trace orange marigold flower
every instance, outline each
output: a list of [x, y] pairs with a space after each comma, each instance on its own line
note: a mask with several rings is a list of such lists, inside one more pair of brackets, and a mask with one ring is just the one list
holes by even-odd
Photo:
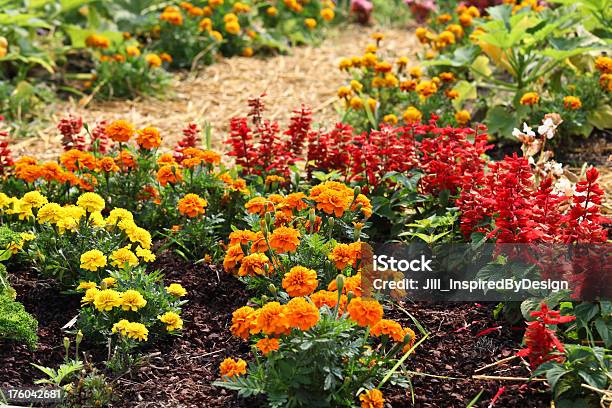
[[242, 359], [234, 360], [230, 358], [226, 358], [220, 365], [220, 372], [222, 377], [230, 378], [236, 376], [238, 376], [246, 374], [246, 362]]
[[295, 251], [300, 243], [299, 239], [300, 235], [299, 231], [293, 228], [289, 227], [279, 227], [273, 231], [269, 238], [269, 243], [270, 247], [280, 253], [291, 252]]
[[178, 209], [181, 214], [191, 218], [194, 218], [201, 214], [205, 214], [205, 208], [208, 204], [206, 200], [200, 197], [196, 194], [190, 193], [181, 198], [178, 203]]
[[230, 246], [235, 245], [245, 245], [252, 241], [254, 241], [256, 237], [256, 233], [252, 231], [248, 230], [237, 230], [230, 233], [229, 237], [230, 241], [229, 244]]
[[161, 66], [163, 61], [162, 60], [157, 54], [151, 53], [146, 55], [145, 56], [145, 60], [149, 66], [150, 67], [157, 68]]
[[264, 253], [268, 251], [270, 249], [268, 245], [262, 232], [258, 231], [257, 233], [256, 231], [250, 250], [251, 253]]
[[306, 296], [312, 293], [318, 287], [317, 272], [302, 266], [294, 266], [289, 272], [284, 275], [282, 282], [282, 286], [288, 294], [292, 297]]
[[363, 215], [368, 218], [372, 215], [373, 209], [370, 200], [366, 196], [362, 194], [358, 194], [358, 195], [355, 199], [351, 208], [351, 211], [355, 211], [359, 208]]
[[251, 214], [258, 214], [261, 216], [265, 215], [266, 212], [271, 212], [274, 210], [274, 206], [270, 201], [263, 197], [255, 197], [248, 201], [245, 205], [247, 212]]
[[44, 179], [48, 181], [52, 181], [54, 180], [59, 182], [63, 182], [62, 177], [63, 179], [63, 171], [57, 162], [46, 162], [40, 167], [41, 174]]
[[291, 299], [287, 304], [285, 312], [289, 326], [293, 328], [298, 328], [303, 331], [308, 330], [316, 325], [319, 320], [319, 310], [315, 305], [307, 301], [305, 298], [299, 297]]
[[404, 338], [404, 333], [403, 329], [400, 324], [392, 320], [382, 319], [371, 328], [370, 333], [375, 336], [378, 337], [385, 335], [397, 342], [403, 342]]
[[106, 135], [111, 139], [116, 142], [127, 142], [132, 137], [135, 132], [134, 126], [129, 122], [125, 120], [117, 120], [108, 125], [105, 129]]
[[461, 110], [455, 113], [455, 119], [457, 122], [459, 126], [464, 127], [468, 124], [471, 119], [471, 116], [468, 110]]
[[170, 153], [165, 153], [161, 155], [160, 155], [157, 160], [156, 162], [159, 166], [163, 166], [168, 165], [174, 166], [178, 164], [175, 159], [173, 155]]
[[167, 165], [160, 168], [157, 173], [157, 180], [164, 188], [168, 183], [173, 184], [182, 181], [182, 174], [180, 169], [175, 166]]
[[110, 173], [119, 171], [119, 168], [112, 157], [104, 157], [98, 161], [98, 169], [104, 172]]
[[605, 74], [612, 73], [612, 58], [607, 56], [601, 56], [597, 58], [596, 57], [595, 65], [596, 69]]
[[224, 258], [223, 266], [226, 272], [230, 272], [234, 271], [237, 265], [244, 257], [244, 253], [240, 245], [231, 245], [228, 249]]
[[280, 346], [279, 341], [278, 339], [274, 338], [262, 338], [256, 343], [256, 347], [265, 355], [266, 355], [272, 351], [274, 351], [278, 350]]
[[230, 329], [232, 334], [243, 339], [247, 340], [249, 337], [249, 335], [254, 327], [256, 316], [255, 310], [249, 306], [243, 306], [233, 312], [232, 317], [232, 324]]
[[535, 92], [527, 92], [521, 97], [520, 102], [521, 105], [527, 105], [529, 106], [534, 105], [538, 103], [540, 99], [539, 95]]
[[565, 96], [563, 100], [564, 105], [566, 109], [575, 110], [579, 109], [583, 106], [582, 105], [580, 98], [575, 96]]
[[26, 164], [20, 166], [16, 168], [15, 172], [15, 176], [19, 179], [23, 180], [28, 183], [32, 183], [42, 176], [41, 166], [36, 165]]
[[361, 243], [357, 242], [358, 243], [346, 244], [340, 243], [335, 246], [332, 251], [329, 255], [329, 259], [334, 262], [337, 269], [342, 270], [349, 266], [355, 266], [358, 260], [361, 256]]
[[[350, 277], [345, 277], [344, 281], [343, 290], [343, 294], [347, 294], [352, 291], [354, 295], [358, 297], [362, 295], [361, 278], [361, 274], [359, 273]], [[328, 288], [329, 291], [337, 291], [337, 287], [336, 278], [329, 283]]]
[[72, 149], [60, 155], [60, 162], [67, 170], [72, 172], [86, 168], [92, 170], [96, 169], [96, 160], [94, 156], [89, 153], [74, 149]]
[[256, 327], [262, 332], [267, 335], [271, 335], [284, 334], [289, 330], [289, 326], [286, 314], [285, 306], [283, 306], [278, 302], [269, 302], [261, 308], [257, 318]]
[[350, 205], [353, 197], [352, 190], [350, 190], [350, 195], [343, 192], [331, 189], [326, 189], [315, 197], [314, 200], [317, 203], [315, 207], [329, 215], [334, 215], [337, 217], [341, 217]]
[[128, 151], [127, 150], [123, 150], [115, 160], [118, 166], [123, 170], [131, 169], [136, 167], [136, 162], [132, 154]]
[[265, 254], [261, 253], [255, 253], [244, 257], [241, 261], [241, 265], [238, 272], [238, 276], [249, 276], [266, 275], [272, 270], [272, 266], [269, 259]]
[[361, 404], [361, 408], [384, 408], [384, 400], [382, 392], [377, 389], [371, 389], [373, 390], [368, 390], [363, 393], [359, 397]]
[[[338, 300], [338, 292], [336, 291], [321, 290], [314, 293], [310, 296], [311, 301], [319, 308], [326, 306], [330, 308], [334, 308], [337, 304]], [[345, 295], [341, 295], [341, 305], [339, 309], [344, 309], [346, 304], [347, 296]]]
[[156, 148], [160, 146], [161, 142], [161, 137], [158, 129], [154, 127], [146, 127], [137, 131], [137, 136], [136, 140], [139, 146], [144, 149], [151, 150]]
[[364, 299], [360, 297], [356, 297], [351, 300], [347, 307], [350, 319], [354, 321], [359, 325], [364, 327], [374, 325], [383, 318], [383, 309], [379, 302], [375, 300]]
[[406, 336], [409, 336], [409, 339], [403, 349], [404, 354], [405, 353], [409, 351], [408, 350], [414, 346], [416, 338], [416, 336], [415, 332], [411, 329], [407, 327], [403, 329], [402, 341], [406, 341]]

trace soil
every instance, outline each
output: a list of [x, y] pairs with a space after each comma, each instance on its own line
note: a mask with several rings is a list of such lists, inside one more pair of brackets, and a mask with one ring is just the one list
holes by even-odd
[[[112, 406], [123, 408], [160, 407], [215, 407], [234, 408], [263, 406], [261, 401], [239, 399], [235, 393], [211, 385], [218, 377], [218, 364], [228, 356], [248, 359], [249, 346], [229, 334], [232, 311], [247, 303], [249, 297], [242, 284], [215, 267], [186, 263], [170, 253], [164, 253], [154, 266], [163, 270], [168, 282], [180, 282], [188, 291], [188, 303], [184, 310], [185, 329], [181, 337], [168, 339], [145, 353], [145, 362], [117, 380], [113, 385], [117, 397]], [[414, 404], [409, 390], [385, 389], [387, 407], [464, 408], [478, 393], [483, 392], [477, 406], [487, 406], [501, 387], [505, 389], [494, 406], [506, 408], [518, 407], [525, 408], [548, 407], [550, 403], [545, 385], [537, 382], [479, 381], [471, 379], [475, 369], [515, 354], [522, 335], [522, 329], [512, 330], [504, 322], [495, 320], [492, 313], [493, 305], [465, 304], [429, 304], [417, 303], [387, 310], [386, 315], [417, 330], [407, 312], [411, 313], [431, 335], [408, 360], [407, 369], [419, 373], [412, 376]], [[0, 353], [0, 386], [29, 386], [41, 375], [30, 362], [55, 367], [63, 360], [62, 332], [61, 327], [73, 318], [79, 306], [78, 298], [62, 294], [52, 281], [39, 279], [33, 271], [14, 274], [14, 286], [27, 310], [39, 320], [40, 345], [36, 352], [15, 344], [4, 344]], [[518, 359], [510, 363], [489, 369], [478, 374], [520, 377], [529, 377], [529, 371]], [[100, 350], [88, 350], [85, 343], [85, 351], [101, 357]], [[502, 327], [484, 335], [478, 335], [482, 330]], [[452, 378], [434, 378], [427, 375]]]

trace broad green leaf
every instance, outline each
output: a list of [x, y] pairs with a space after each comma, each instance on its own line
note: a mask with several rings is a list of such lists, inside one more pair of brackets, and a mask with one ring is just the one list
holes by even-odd
[[587, 117], [587, 121], [591, 124], [599, 129], [608, 129], [612, 128], [612, 106], [606, 104], [599, 107], [594, 111], [590, 112]]
[[485, 76], [489, 76], [491, 75], [493, 71], [489, 65], [490, 61], [488, 57], [483, 55], [481, 55], [475, 59], [471, 67], [476, 71], [481, 74]]
[[504, 138], [511, 138], [512, 131], [521, 122], [519, 117], [518, 119], [515, 114], [503, 106], [496, 106], [487, 111], [486, 123], [488, 124], [490, 132], [498, 135]]

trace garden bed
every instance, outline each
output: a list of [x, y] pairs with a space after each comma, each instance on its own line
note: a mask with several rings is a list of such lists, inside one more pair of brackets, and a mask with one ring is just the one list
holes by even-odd
[[[115, 407], [139, 407], [156, 406], [179, 407], [200, 407], [202, 401], [207, 401], [207, 407], [221, 407], [230, 408], [259, 406], [258, 401], [238, 399], [236, 393], [211, 385], [218, 377], [218, 365], [228, 354], [246, 358], [249, 348], [229, 333], [232, 312], [248, 301], [249, 296], [240, 282], [217, 267], [186, 262], [167, 252], [152, 266], [163, 270], [167, 279], [181, 283], [188, 291], [189, 302], [184, 314], [185, 328], [180, 337], [171, 338], [144, 353], [144, 362], [123, 375], [113, 384], [116, 394]], [[430, 333], [428, 340], [419, 347], [407, 368], [419, 374], [413, 375], [414, 405], [409, 391], [396, 389], [388, 398], [392, 407], [434, 407], [463, 408], [483, 390], [481, 401], [489, 401], [501, 388], [505, 387], [496, 405], [500, 407], [521, 406], [533, 408], [550, 406], [550, 398], [544, 385], [538, 382], [473, 380], [474, 370], [514, 354], [523, 332], [521, 328], [510, 328], [492, 317], [492, 305], [481, 304], [425, 303], [401, 302], [401, 309], [393, 307], [388, 312], [389, 317], [407, 325], [413, 324], [406, 310]], [[41, 281], [34, 272], [15, 273], [14, 286], [19, 294], [18, 298], [39, 321], [40, 344], [36, 352], [15, 344], [5, 345], [0, 356], [0, 386], [31, 386], [41, 375], [30, 363], [53, 367], [62, 362], [64, 353], [62, 339], [66, 333], [61, 328], [72, 319], [79, 303], [77, 297], [62, 294], [53, 281]], [[479, 373], [508, 377], [529, 377], [529, 372], [524, 365], [513, 363]], [[94, 360], [104, 360], [100, 349], [85, 343], [85, 351], [94, 353]], [[479, 335], [483, 330], [500, 327], [488, 334]]]

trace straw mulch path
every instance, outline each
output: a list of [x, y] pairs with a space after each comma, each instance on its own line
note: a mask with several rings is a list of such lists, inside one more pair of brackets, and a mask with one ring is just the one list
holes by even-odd
[[[54, 159], [61, 150], [59, 133], [54, 126], [58, 121], [69, 113], [82, 116], [85, 122], [93, 124], [98, 120], [127, 119], [139, 127], [151, 125], [161, 129], [165, 148], [171, 148], [180, 136], [182, 128], [189, 122], [203, 123], [208, 120], [213, 128], [213, 147], [222, 151], [229, 120], [233, 117], [246, 114], [248, 98], [266, 93], [267, 118], [286, 123], [293, 109], [305, 104], [313, 109], [315, 122], [332, 126], [340, 118], [333, 105], [337, 102], [336, 91], [347, 79], [346, 74], [337, 70], [337, 63], [343, 57], [362, 54], [366, 44], [374, 42], [369, 37], [377, 28], [357, 26], [349, 26], [329, 33], [328, 38], [318, 47], [306, 47], [294, 48], [290, 54], [266, 58], [246, 58], [238, 57], [221, 60], [196, 72], [178, 74], [163, 98], [142, 98], [131, 101], [94, 102], [83, 108], [76, 100], [58, 104], [54, 108], [49, 127], [40, 131], [37, 137], [18, 142], [12, 149], [16, 157], [25, 154], [35, 155], [42, 159]], [[399, 55], [412, 56], [419, 47], [412, 30], [383, 29], [387, 36], [383, 47]]]

